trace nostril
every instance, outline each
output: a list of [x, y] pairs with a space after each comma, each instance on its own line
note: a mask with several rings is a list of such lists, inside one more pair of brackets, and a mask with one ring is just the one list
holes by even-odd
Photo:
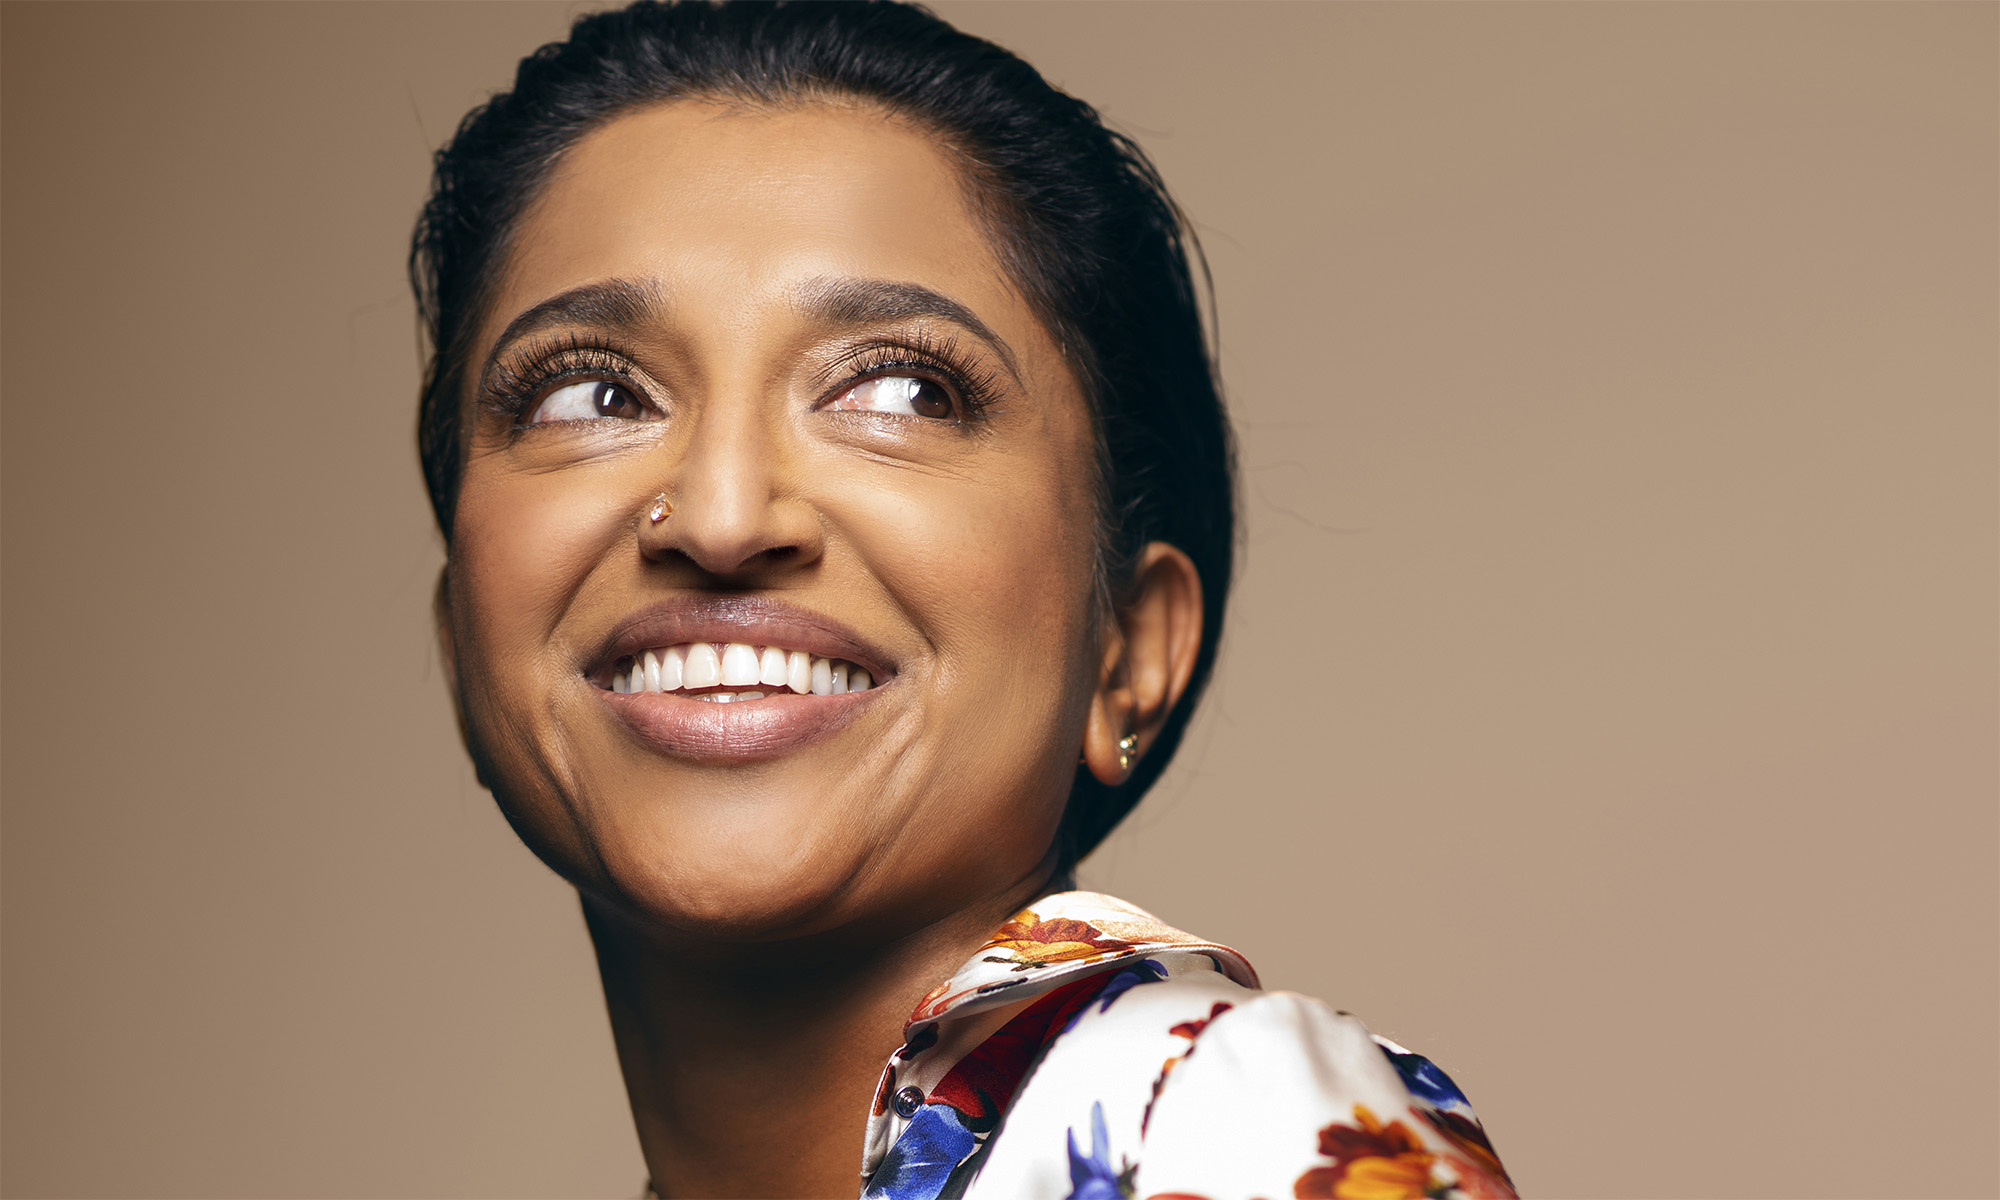
[[681, 564], [717, 581], [728, 580], [777, 568], [788, 568], [807, 562], [811, 557], [804, 546], [786, 545], [758, 550], [739, 560], [730, 555], [701, 553], [698, 548], [670, 546], [660, 547], [641, 547], [641, 555], [650, 562], [663, 565]]
[[663, 565], [691, 565], [705, 575], [721, 580], [766, 570], [795, 570], [817, 558], [824, 539], [818, 514], [809, 505], [795, 502], [751, 504], [737, 493], [684, 485], [675, 491], [672, 514], [656, 524], [648, 520], [648, 508], [638, 507], [638, 550], [648, 562]]

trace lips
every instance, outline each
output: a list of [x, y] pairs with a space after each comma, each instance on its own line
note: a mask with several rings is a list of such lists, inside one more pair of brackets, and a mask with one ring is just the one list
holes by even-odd
[[643, 744], [670, 756], [708, 761], [762, 759], [784, 754], [835, 733], [855, 719], [896, 674], [889, 657], [836, 619], [767, 598], [696, 596], [650, 606], [621, 621], [582, 672], [611, 711]]

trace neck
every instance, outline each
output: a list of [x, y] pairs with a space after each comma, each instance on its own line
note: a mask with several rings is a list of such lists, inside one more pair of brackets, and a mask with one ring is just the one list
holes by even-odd
[[669, 939], [586, 895], [583, 908], [599, 961], [614, 1036], [648, 1171], [660, 1196], [855, 1196], [859, 1190], [862, 1140], [882, 1068], [902, 1042], [903, 1024], [925, 994], [949, 977], [998, 925], [1043, 890], [1039, 878], [921, 928], [875, 943], [848, 933], [778, 943], [708, 944]]

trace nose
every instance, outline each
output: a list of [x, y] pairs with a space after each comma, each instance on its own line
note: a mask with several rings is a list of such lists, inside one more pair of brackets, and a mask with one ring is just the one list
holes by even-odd
[[660, 478], [671, 510], [655, 520], [655, 505], [649, 494], [638, 516], [640, 553], [650, 562], [687, 562], [716, 579], [738, 581], [762, 571], [803, 566], [820, 558], [824, 537], [818, 511], [803, 494], [796, 455], [764, 406], [753, 403], [704, 405], [687, 440], [673, 457]]

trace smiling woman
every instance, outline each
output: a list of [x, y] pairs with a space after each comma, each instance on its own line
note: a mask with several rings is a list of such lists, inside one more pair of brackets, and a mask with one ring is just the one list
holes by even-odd
[[1306, 998], [1260, 991], [1244, 959], [1109, 897], [1071, 891], [1070, 868], [1126, 813], [1171, 757], [1212, 663], [1231, 575], [1231, 441], [1204, 340], [1180, 217], [1142, 154], [1012, 56], [905, 5], [640, 5], [579, 20], [570, 39], [525, 59], [513, 89], [472, 114], [442, 153], [411, 261], [434, 352], [423, 397], [419, 447], [448, 552], [436, 613], [466, 743], [482, 779], [526, 844], [581, 892], [653, 1189], [669, 1196], [1509, 1195], [1506, 1178], [1463, 1098], [1437, 1068]]

